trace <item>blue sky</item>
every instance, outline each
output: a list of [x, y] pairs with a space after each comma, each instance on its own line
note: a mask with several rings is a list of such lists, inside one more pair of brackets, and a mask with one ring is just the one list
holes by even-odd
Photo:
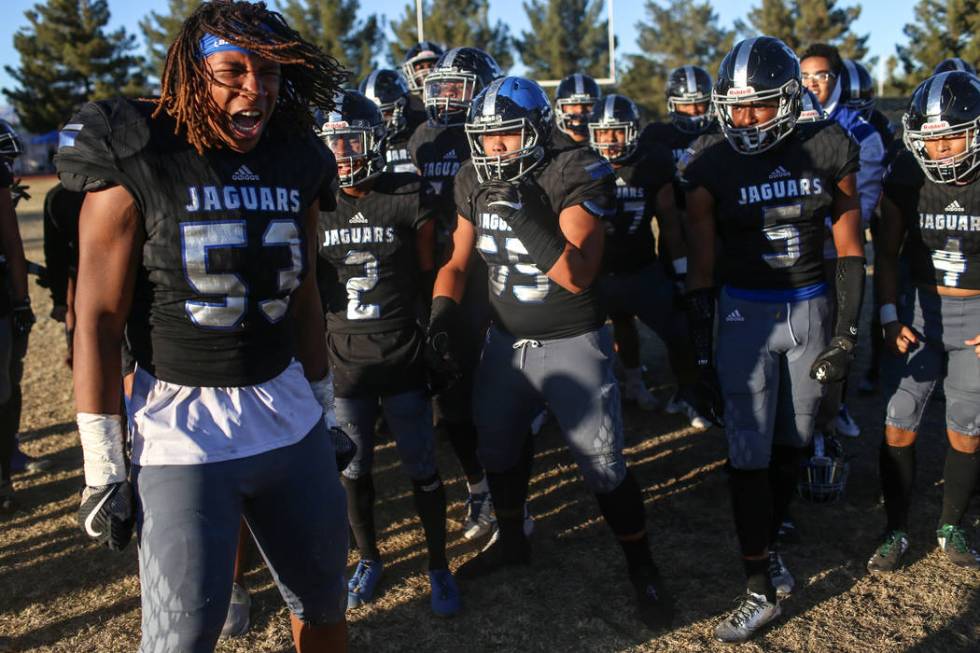
[[[854, 0], [840, 0], [839, 5], [863, 4], [862, 15], [855, 27], [859, 34], [869, 33], [870, 56], [879, 56], [883, 59], [894, 53], [896, 43], [903, 43], [902, 26], [912, 20], [915, 0], [867, 0], [861, 4]], [[19, 64], [19, 56], [12, 46], [14, 32], [28, 24], [23, 12], [37, 3], [32, 0], [3, 0], [7, 18], [0, 26], [0, 64], [15, 66]], [[636, 23], [645, 17], [645, 0], [615, 0], [615, 31], [620, 44], [620, 53], [636, 52]], [[122, 25], [139, 36], [138, 21], [150, 11], [167, 6], [165, 0], [109, 0], [113, 27]], [[491, 0], [491, 19], [500, 19], [508, 24], [512, 32], [518, 33], [527, 26], [521, 0]], [[729, 25], [737, 18], [743, 18], [754, 5], [760, 4], [762, 0], [726, 0], [722, 2], [713, 2], [722, 24]], [[392, 19], [401, 18], [407, 0], [361, 0], [362, 10], [378, 13]], [[8, 87], [13, 82], [4, 70], [0, 70], [0, 87]]]

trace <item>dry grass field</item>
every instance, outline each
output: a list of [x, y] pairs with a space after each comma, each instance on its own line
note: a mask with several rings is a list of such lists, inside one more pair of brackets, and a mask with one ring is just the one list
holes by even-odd
[[[463, 585], [464, 613], [453, 620], [439, 620], [430, 615], [424, 571], [424, 546], [413, 512], [409, 481], [398, 466], [392, 443], [383, 443], [377, 459], [378, 521], [388, 569], [376, 603], [349, 613], [352, 651], [657, 651], [688, 652], [717, 650], [711, 636], [713, 625], [744, 587], [723, 472], [725, 445], [721, 431], [694, 432], [678, 417], [629, 409], [626, 413], [628, 457], [644, 490], [655, 553], [679, 606], [673, 630], [660, 636], [647, 631], [633, 618], [623, 559], [553, 426], [539, 435], [530, 506], [537, 520], [533, 568], [519, 574], [503, 574], [480, 583]], [[738, 650], [818, 652], [980, 651], [980, 575], [953, 568], [936, 549], [934, 531], [941, 501], [942, 403], [932, 403], [919, 447], [919, 470], [909, 567], [893, 576], [869, 577], [864, 567], [884, 524], [878, 501], [877, 450], [881, 435], [881, 398], [850, 396], [850, 406], [865, 433], [846, 444], [853, 462], [847, 496], [839, 505], [795, 505], [804, 541], [786, 551], [785, 560], [797, 578], [797, 589], [776, 625]], [[21, 510], [0, 522], [0, 651], [110, 652], [136, 650], [141, 632], [135, 546], [118, 555], [92, 546], [80, 535], [74, 519], [82, 473], [61, 325], [47, 318], [51, 303], [44, 289], [31, 287], [39, 320], [32, 336], [24, 382], [23, 447], [28, 453], [52, 457], [56, 465], [47, 473], [15, 477]], [[266, 569], [257, 561], [246, 578], [253, 595], [252, 630], [244, 638], [219, 643], [221, 652], [290, 651], [287, 613]], [[475, 551], [462, 540], [459, 524], [465, 487], [447, 446], [440, 448], [441, 471], [449, 486], [451, 555], [456, 565]], [[35, 199], [21, 209], [21, 223], [29, 258], [43, 261], [39, 212], [48, 180], [30, 180]], [[650, 343], [647, 363], [661, 394], [668, 393], [660, 350]], [[976, 510], [969, 516], [975, 535]]]

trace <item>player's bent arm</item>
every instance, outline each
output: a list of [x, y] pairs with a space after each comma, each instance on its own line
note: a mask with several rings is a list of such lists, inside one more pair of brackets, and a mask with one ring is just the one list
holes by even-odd
[[[659, 189], [656, 195], [656, 213], [662, 250], [664, 248], [672, 261], [677, 261], [687, 257], [687, 249], [683, 231], [675, 202], [673, 182], [668, 182]], [[663, 250], [660, 257], [663, 257]]]
[[715, 201], [709, 191], [702, 186], [686, 192], [687, 216], [687, 229], [692, 246], [688, 254], [687, 291], [714, 287], [715, 240], [716, 236], [715, 211]]
[[0, 189], [0, 247], [5, 255], [11, 294], [15, 303], [22, 302], [28, 298], [27, 269], [22, 241], [17, 222], [9, 189]]
[[573, 294], [581, 293], [592, 285], [599, 272], [603, 253], [604, 231], [599, 220], [579, 204], [566, 208], [559, 214], [559, 226], [566, 241], [563, 253], [546, 273], [550, 279]]
[[846, 176], [838, 182], [834, 192], [832, 212], [832, 232], [838, 258], [854, 256], [863, 258], [864, 254], [861, 231], [861, 211], [860, 198], [857, 186], [856, 175], [852, 173]]
[[[319, 381], [326, 377], [328, 370], [326, 347], [324, 338], [325, 328], [324, 314], [317, 285], [315, 270], [310, 269], [292, 295], [291, 308], [296, 330], [296, 348], [297, 358], [303, 367], [306, 378], [312, 382]], [[303, 227], [305, 232], [307, 249], [306, 261], [317, 262], [319, 201], [315, 201], [305, 214]]]
[[83, 204], [79, 220], [79, 259], [74, 301], [75, 325], [73, 360], [73, 377], [77, 411], [81, 413], [118, 415], [120, 403], [121, 346], [126, 320], [129, 314], [144, 234], [135, 202], [127, 190], [119, 185], [108, 189], [88, 193]]
[[433, 290], [433, 298], [441, 296], [447, 297], [459, 304], [465, 291], [466, 278], [473, 253], [476, 237], [475, 229], [472, 223], [461, 216], [457, 216], [456, 223], [447, 260], [438, 270]]

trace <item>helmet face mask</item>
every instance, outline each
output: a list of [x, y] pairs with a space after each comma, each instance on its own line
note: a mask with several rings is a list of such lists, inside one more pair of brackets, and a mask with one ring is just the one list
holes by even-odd
[[837, 439], [817, 433], [813, 439], [813, 455], [803, 463], [797, 489], [801, 497], [815, 503], [834, 503], [843, 497], [849, 474], [849, 463], [845, 459], [845, 453], [841, 444]]
[[839, 84], [841, 88], [841, 101], [843, 105], [858, 111], [861, 116], [867, 119], [875, 106], [873, 82], [869, 73], [863, 65], [847, 58], [843, 63], [842, 74], [839, 80]]
[[0, 156], [12, 159], [17, 157], [24, 152], [24, 146], [16, 132], [12, 126], [4, 120], [0, 120]]
[[556, 98], [554, 106], [555, 121], [558, 129], [580, 140], [585, 140], [588, 136], [588, 119], [596, 103], [600, 101], [602, 93], [597, 82], [590, 76], [580, 73], [576, 73], [567, 76], [561, 80], [555, 94]]
[[[551, 108], [546, 95], [536, 83], [522, 78], [506, 77], [493, 82], [477, 96], [472, 105], [465, 126], [465, 130], [471, 149], [471, 161], [480, 184], [492, 180], [514, 182], [525, 176], [545, 159], [545, 144], [549, 136], [552, 123]], [[487, 148], [488, 141], [497, 147]]]
[[[667, 110], [672, 123], [679, 131], [689, 134], [700, 134], [708, 129], [715, 116], [711, 106], [712, 92], [712, 82], [710, 74], [700, 66], [686, 65], [674, 69], [669, 73], [667, 83]], [[700, 105], [703, 111], [691, 110], [682, 110], [682, 107], [693, 107]]]
[[387, 129], [378, 106], [362, 94], [355, 91], [341, 91], [335, 101], [335, 110], [327, 114], [318, 116], [318, 121], [323, 121], [316, 133], [332, 152], [337, 162], [338, 184], [341, 188], [356, 186], [380, 174], [386, 166], [385, 151], [388, 135]]
[[[704, 132], [710, 125], [714, 117], [711, 105], [711, 95], [688, 98], [669, 97], [667, 101], [668, 112], [673, 125], [682, 132], [689, 134], [699, 134]], [[686, 105], [704, 105], [704, 112], [699, 114], [682, 111], [678, 107]]]
[[827, 119], [827, 115], [817, 99], [815, 94], [808, 89], [804, 88], [801, 97], [801, 108], [799, 116], [797, 120], [797, 124], [809, 123]]
[[[793, 132], [800, 112], [802, 90], [800, 64], [794, 52], [777, 38], [762, 36], [741, 41], [726, 55], [720, 67], [718, 78], [712, 90], [712, 101], [721, 130], [731, 146], [740, 153], [750, 155], [762, 153], [774, 147]], [[733, 110], [739, 106], [764, 105], [771, 103], [777, 108], [774, 117], [760, 124], [741, 126], [734, 121]]]
[[401, 66], [401, 72], [411, 91], [415, 93], [422, 93], [425, 79], [437, 61], [443, 53], [443, 49], [431, 41], [424, 41], [415, 45], [406, 53], [405, 58]]
[[640, 116], [636, 105], [627, 97], [617, 94], [611, 94], [604, 97], [600, 103], [594, 108], [588, 123], [590, 146], [597, 153], [612, 163], [620, 163], [630, 158], [637, 151], [640, 128]]
[[[926, 80], [914, 91], [910, 105], [902, 120], [904, 129], [903, 140], [906, 146], [912, 153], [926, 177], [934, 183], [951, 184], [973, 181], [980, 166], [980, 80], [967, 72], [958, 71], [941, 73]], [[926, 144], [933, 140], [963, 138], [966, 146], [962, 151], [939, 159], [933, 159]]]
[[424, 85], [424, 102], [431, 123], [442, 125], [462, 124], [465, 120], [466, 113], [474, 96], [477, 85], [477, 79], [475, 74], [463, 72], [441, 71], [432, 72], [426, 79]]

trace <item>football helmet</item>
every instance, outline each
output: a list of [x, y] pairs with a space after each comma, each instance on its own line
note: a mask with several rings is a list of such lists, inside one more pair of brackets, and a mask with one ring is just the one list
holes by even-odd
[[[556, 123], [559, 129], [566, 132], [571, 132], [580, 136], [587, 136], [588, 132], [587, 126], [589, 114], [602, 95], [598, 83], [590, 76], [579, 73], [575, 73], [562, 78], [556, 90], [556, 96], [554, 112]], [[588, 108], [584, 113], [565, 113], [565, 106], [584, 105]]]
[[[589, 141], [591, 148], [609, 161], [615, 163], [629, 159], [636, 151], [638, 143], [640, 119], [639, 110], [633, 101], [623, 95], [611, 94], [603, 97], [593, 108], [588, 121]], [[599, 131], [623, 130], [623, 141], [600, 141], [598, 137]]]
[[431, 68], [444, 52], [442, 47], [431, 41], [423, 40], [411, 47], [406, 53], [401, 65], [402, 73], [410, 90], [415, 93], [421, 93], [423, 89], [423, 83]]
[[502, 76], [502, 71], [491, 55], [477, 48], [467, 47], [450, 49], [440, 57], [424, 81], [424, 101], [429, 123], [433, 125], [459, 125], [465, 122], [473, 99], [492, 81]]
[[827, 115], [820, 104], [815, 94], [805, 87], [801, 97], [801, 110], [796, 124], [815, 122], [822, 120], [827, 119]]
[[394, 70], [388, 69], [376, 69], [359, 84], [359, 92], [376, 103], [381, 111], [387, 125], [390, 137], [402, 132], [407, 126], [407, 120], [404, 113], [410, 91], [402, 76]]
[[800, 496], [812, 502], [819, 503], [837, 502], [843, 496], [849, 474], [849, 463], [845, 459], [843, 447], [837, 439], [818, 432], [813, 435], [812, 454], [802, 465], [801, 475], [797, 486]]
[[387, 128], [379, 106], [358, 91], [344, 90], [338, 92], [335, 98], [333, 111], [316, 116], [318, 126], [317, 135], [327, 144], [337, 160], [338, 182], [340, 187], [354, 186], [374, 177], [382, 172], [386, 164], [384, 151], [387, 134]]
[[[481, 184], [489, 180], [516, 181], [525, 175], [545, 158], [545, 145], [549, 140], [553, 126], [552, 111], [547, 95], [536, 82], [520, 77], [509, 76], [492, 81], [474, 100], [465, 124], [465, 130], [472, 153], [471, 160]], [[484, 136], [494, 134], [508, 134], [519, 133], [521, 146], [517, 150], [494, 154], [484, 148]]]
[[[966, 72], [954, 71], [940, 73], [929, 78], [920, 84], [913, 93], [909, 107], [902, 120], [904, 128], [903, 140], [928, 178], [937, 183], [953, 183], [965, 180], [980, 166], [980, 79]], [[933, 159], [928, 155], [925, 144], [927, 140], [960, 135], [966, 137], [966, 149], [961, 153], [942, 159]]]
[[[785, 43], [773, 37], [763, 36], [742, 40], [723, 59], [712, 93], [712, 98], [721, 130], [731, 146], [742, 154], [756, 154], [769, 150], [792, 133], [800, 112], [802, 90], [800, 64], [796, 55]], [[739, 128], [734, 124], [732, 111], [735, 106], [772, 101], [778, 102], [776, 115], [765, 123]]]
[[23, 143], [12, 126], [7, 121], [0, 119], [0, 157], [15, 158], [24, 152], [24, 148]]
[[958, 57], [953, 57], [942, 60], [934, 69], [933, 75], [943, 72], [947, 72], [958, 71], [965, 72], [976, 75], [976, 70], [973, 65]]
[[[673, 69], [668, 75], [666, 92], [668, 114], [674, 126], [680, 131], [690, 134], [701, 134], [709, 127], [713, 117], [711, 105], [712, 80], [710, 74], [702, 67], [690, 65], [686, 65]], [[678, 111], [676, 106], [683, 104], [706, 104], [706, 111], [701, 115], [689, 115]]]
[[839, 80], [840, 92], [839, 102], [843, 105], [858, 111], [866, 119], [875, 105], [873, 81], [869, 72], [862, 64], [850, 59], [844, 59]]

